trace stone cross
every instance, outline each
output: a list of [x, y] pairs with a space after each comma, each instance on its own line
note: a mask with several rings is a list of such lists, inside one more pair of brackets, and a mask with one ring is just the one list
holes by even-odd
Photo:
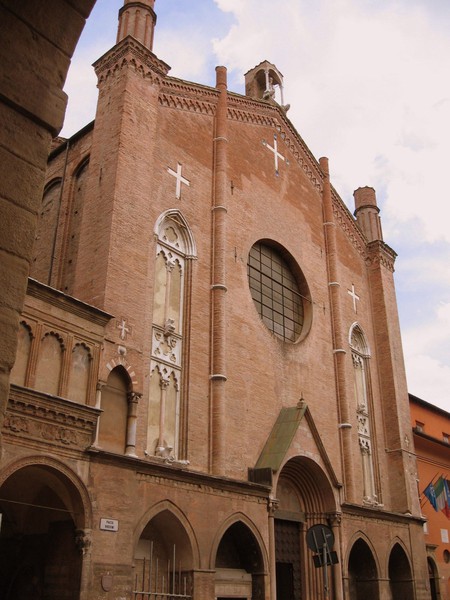
[[117, 326], [118, 329], [120, 329], [120, 338], [125, 341], [127, 333], [131, 333], [131, 328], [126, 326], [126, 323], [125, 319], [122, 318], [120, 323]]
[[354, 285], [352, 282], [352, 288], [348, 290], [348, 294], [352, 297], [353, 303], [354, 312], [357, 313], [357, 304], [356, 304], [360, 299], [360, 297], [356, 294]]
[[[279, 175], [278, 166], [278, 160], [279, 158], [284, 161], [285, 161], [285, 157], [280, 153], [278, 152], [277, 139], [277, 134], [274, 134], [274, 146], [272, 147], [264, 140], [262, 144], [274, 154], [275, 171], [277, 176]], [[287, 160], [286, 163], [288, 164]]]
[[170, 174], [176, 178], [176, 199], [180, 199], [181, 195], [181, 185], [182, 183], [188, 186], [190, 186], [190, 181], [183, 177], [182, 174], [182, 165], [179, 163], [177, 163], [177, 170], [175, 171], [169, 167], [167, 170], [169, 174]]

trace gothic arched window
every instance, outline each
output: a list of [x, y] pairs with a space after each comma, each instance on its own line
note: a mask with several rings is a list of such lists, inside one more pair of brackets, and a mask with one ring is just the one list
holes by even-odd
[[81, 226], [81, 222], [84, 202], [86, 183], [89, 170], [89, 158], [87, 156], [77, 168], [73, 175], [71, 182], [71, 190], [68, 211], [68, 233], [65, 248], [62, 289], [69, 294], [73, 294], [76, 268], [77, 263]]
[[184, 369], [182, 347], [187, 344], [186, 312], [189, 307], [188, 295], [191, 259], [195, 258], [196, 248], [189, 227], [179, 211], [171, 210], [163, 214], [157, 222], [155, 228], [155, 234], [157, 238], [154, 281], [152, 347], [147, 452], [152, 455], [175, 459], [180, 458], [185, 452], [182, 447], [182, 441], [185, 437], [182, 426], [185, 398], [181, 383], [182, 373]]
[[61, 199], [62, 180], [59, 178], [48, 183], [44, 190], [37, 226], [33, 249], [33, 261], [30, 268], [30, 276], [46, 284], [50, 284], [50, 277], [52, 269], [59, 215], [59, 210]]
[[350, 342], [354, 376], [354, 392], [356, 408], [358, 428], [358, 439], [361, 455], [363, 479], [363, 498], [365, 503], [376, 504], [378, 501], [375, 484], [373, 446], [370, 407], [370, 387], [369, 366], [370, 352], [364, 334], [358, 324], [353, 324], [350, 334]]

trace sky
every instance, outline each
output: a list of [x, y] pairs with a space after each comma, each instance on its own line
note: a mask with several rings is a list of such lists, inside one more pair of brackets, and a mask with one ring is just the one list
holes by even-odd
[[[366, 185], [375, 188], [382, 221], [384, 241], [397, 252], [395, 279], [409, 392], [450, 412], [450, 188], [447, 182], [450, 157], [450, 1], [444, 0], [217, 0], [155, 0], [157, 19], [153, 52], [171, 66], [170, 75], [214, 87], [216, 65], [227, 66], [229, 90], [244, 94], [244, 73], [266, 59], [275, 64], [284, 76], [284, 101], [292, 106], [287, 115], [316, 158], [328, 156], [333, 186], [353, 213], [353, 190]], [[94, 118], [97, 98], [96, 79], [91, 64], [116, 43], [118, 11], [124, 0], [97, 0], [78, 44], [66, 82], [69, 101], [62, 136], [69, 137]]]

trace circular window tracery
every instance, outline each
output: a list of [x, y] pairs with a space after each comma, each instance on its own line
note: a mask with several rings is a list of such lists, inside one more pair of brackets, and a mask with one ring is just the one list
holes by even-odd
[[271, 331], [281, 340], [293, 343], [298, 341], [308, 333], [311, 319], [311, 300], [309, 290], [302, 272], [288, 252], [275, 244], [265, 240], [261, 240], [254, 244], [250, 251], [247, 266], [248, 281], [252, 298], [259, 315], [266, 326]]

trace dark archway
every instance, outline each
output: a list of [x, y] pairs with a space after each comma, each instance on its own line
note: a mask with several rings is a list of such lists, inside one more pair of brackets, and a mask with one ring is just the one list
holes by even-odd
[[2, 524], [0, 536], [0, 597], [5, 600], [75, 600], [79, 599], [82, 562], [82, 556], [80, 544], [82, 540], [80, 536], [85, 525], [84, 509], [80, 494], [72, 482], [62, 473], [51, 467], [41, 464], [27, 466], [17, 470], [4, 482], [0, 489], [0, 510], [2, 514]]
[[427, 559], [428, 571], [430, 586], [431, 600], [439, 600], [441, 596], [440, 597], [439, 580], [439, 576], [436, 564], [432, 558], [428, 557]]
[[[371, 550], [366, 542], [360, 538], [353, 545], [349, 556], [348, 567], [349, 594], [350, 600], [379, 600], [379, 578], [376, 563]], [[397, 600], [397, 596], [392, 597]]]
[[392, 598], [396, 600], [411, 600], [415, 597], [412, 573], [410, 563], [404, 550], [401, 545], [397, 543], [394, 546], [391, 551], [388, 570], [389, 574], [390, 586]]
[[223, 535], [217, 550], [215, 563], [216, 575], [216, 600], [223, 598], [233, 598], [259, 600], [265, 599], [264, 582], [264, 564], [261, 550], [255, 536], [248, 526], [241, 521], [237, 521], [229, 527]]
[[141, 596], [140, 592], [150, 592], [162, 596], [166, 594], [175, 596], [180, 600], [191, 597], [193, 588], [193, 576], [194, 560], [191, 542], [185, 527], [171, 510], [164, 509], [150, 520], [143, 530], [136, 546], [134, 559], [135, 567], [134, 597], [140, 600]]

